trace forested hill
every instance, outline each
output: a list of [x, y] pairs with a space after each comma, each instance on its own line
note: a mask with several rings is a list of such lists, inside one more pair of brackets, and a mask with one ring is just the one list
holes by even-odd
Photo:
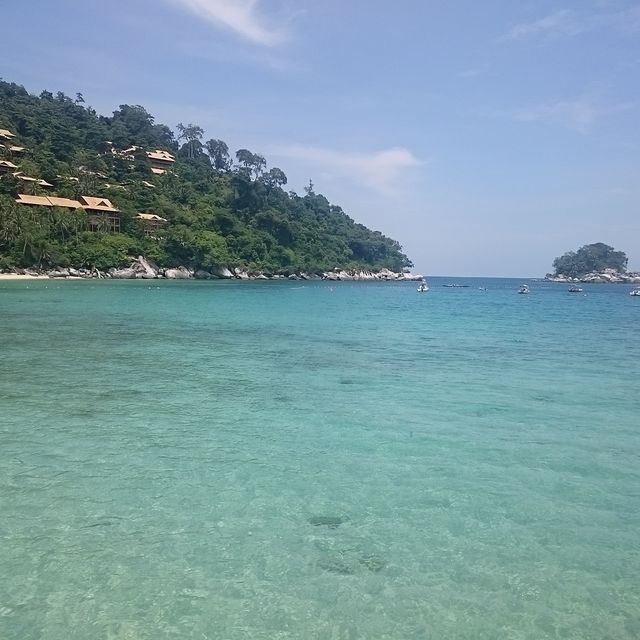
[[[142, 106], [122, 105], [109, 117], [100, 115], [85, 103], [81, 93], [71, 98], [60, 92], [31, 95], [20, 85], [0, 80], [0, 266], [76, 266], [104, 268], [123, 265], [131, 255], [145, 255], [164, 267], [180, 265], [203, 269], [225, 266], [275, 273], [362, 268], [372, 270], [387, 268], [397, 271], [411, 265], [397, 242], [358, 224], [320, 194], [315, 193], [311, 181], [302, 196], [285, 190], [287, 179], [281, 168], [268, 168], [265, 158], [244, 148], [232, 153], [221, 139], [203, 140], [204, 132], [199, 126], [178, 124], [175, 133], [169, 126], [155, 123], [153, 116]], [[117, 229], [106, 211], [89, 212], [68, 202], [81, 202], [83, 197], [109, 199], [103, 207], [117, 209]], [[28, 194], [28, 204], [16, 203], [19, 194]], [[51, 197], [50, 203], [67, 206], [34, 206]], [[159, 221], [150, 233], [149, 219]]]

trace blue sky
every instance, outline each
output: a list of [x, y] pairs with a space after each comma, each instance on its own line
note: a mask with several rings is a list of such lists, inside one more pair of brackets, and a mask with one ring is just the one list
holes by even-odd
[[88, 104], [107, 114], [123, 103], [142, 104], [162, 123], [192, 122], [205, 128], [205, 138], [222, 138], [233, 149], [246, 148], [264, 155], [271, 166], [280, 166], [289, 178], [288, 188], [301, 192], [311, 178], [319, 191], [357, 220], [399, 240], [420, 271], [427, 274], [539, 276], [549, 270], [554, 257], [586, 243], [604, 241], [628, 253], [631, 268], [640, 268], [640, 3], [622, 0], [549, 1], [545, 0], [451, 0], [445, 3], [428, 0], [321, 0], [128, 0], [122, 3], [87, 0], [26, 0], [2, 3], [3, 47], [0, 75], [38, 93], [44, 89], [83, 93]]

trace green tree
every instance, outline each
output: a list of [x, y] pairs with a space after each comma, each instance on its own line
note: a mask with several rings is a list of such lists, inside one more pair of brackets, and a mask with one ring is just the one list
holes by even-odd
[[620, 272], [626, 271], [628, 259], [625, 253], [617, 250], [606, 244], [600, 242], [583, 246], [575, 252], [571, 251], [553, 260], [553, 266], [555, 274], [579, 278], [590, 272], [599, 272], [610, 269]]
[[266, 161], [264, 157], [259, 154], [255, 154], [246, 149], [241, 149], [236, 152], [236, 157], [243, 173], [249, 177], [253, 175], [256, 178], [260, 176], [266, 166]]
[[[27, 207], [14, 202], [19, 185], [12, 175], [0, 179], [0, 265], [62, 265], [107, 267], [125, 265], [131, 255], [146, 254], [165, 266], [184, 265], [207, 268], [223, 264], [286, 273], [299, 269], [315, 271], [337, 268], [397, 269], [410, 264], [397, 242], [354, 222], [340, 207], [332, 204], [309, 183], [304, 197], [281, 189], [288, 182], [283, 171], [276, 167], [266, 171], [267, 159], [243, 148], [236, 153], [238, 164], [232, 169], [228, 147], [223, 141], [213, 139], [202, 145], [202, 129], [196, 125], [180, 125], [182, 147], [179, 151], [173, 132], [139, 105], [121, 105], [110, 117], [98, 115], [94, 110], [60, 92], [31, 95], [19, 84], [0, 81], [0, 124], [17, 134], [16, 143], [29, 149], [29, 156], [20, 158], [20, 169], [30, 176], [45, 179], [53, 185], [45, 193], [71, 198], [81, 195], [108, 197], [121, 214], [121, 234], [88, 232], [86, 212]], [[177, 158], [170, 171], [161, 175], [152, 173], [146, 152], [155, 149], [171, 150]], [[168, 220], [163, 232], [146, 239], [136, 216], [140, 213], [157, 213]], [[117, 151], [136, 146], [139, 150], [125, 158]]]
[[229, 155], [229, 150], [228, 146], [224, 141], [217, 139], [210, 139], [204, 144], [212, 164], [217, 171], [228, 171], [231, 165], [231, 159]]
[[274, 167], [267, 172], [261, 176], [261, 178], [265, 185], [270, 189], [279, 188], [287, 184], [287, 177], [281, 169]]
[[197, 125], [191, 124], [185, 125], [182, 123], [178, 123], [177, 127], [176, 127], [179, 133], [178, 140], [185, 140], [187, 149], [187, 157], [191, 159], [196, 158], [197, 150], [202, 148], [202, 146], [199, 142], [204, 134], [204, 130]]

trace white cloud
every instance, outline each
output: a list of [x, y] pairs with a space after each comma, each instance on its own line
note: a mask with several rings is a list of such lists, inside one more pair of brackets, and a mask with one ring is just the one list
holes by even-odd
[[400, 180], [406, 171], [417, 167], [422, 164], [408, 149], [401, 147], [395, 147], [384, 150], [369, 153], [359, 152], [345, 152], [333, 149], [300, 145], [291, 145], [271, 148], [270, 154], [289, 159], [294, 159], [306, 164], [312, 169], [319, 171], [332, 178], [346, 178], [370, 189], [383, 194], [390, 195], [396, 191]]
[[189, 10], [201, 18], [216, 25], [230, 29], [238, 35], [254, 43], [266, 46], [275, 46], [282, 43], [286, 38], [285, 33], [268, 25], [264, 18], [257, 11], [258, 0], [169, 0], [174, 4]]
[[594, 106], [586, 100], [577, 99], [568, 101], [562, 100], [539, 105], [521, 108], [514, 113], [514, 118], [519, 121], [526, 122], [545, 121], [559, 124], [583, 133], [587, 133], [598, 116], [598, 112]]
[[596, 12], [565, 10], [558, 10], [540, 19], [514, 25], [500, 40], [520, 40], [535, 37], [571, 37], [598, 29], [608, 28], [631, 34], [640, 33], [640, 6], [635, 6], [618, 11], [604, 11]]
[[560, 10], [538, 20], [527, 23], [523, 23], [513, 26], [503, 37], [504, 40], [517, 40], [539, 35], [549, 35], [553, 36], [564, 35], [576, 35], [581, 32], [584, 28], [581, 21], [576, 13], [568, 10]]
[[564, 126], [584, 134], [588, 133], [596, 121], [604, 116], [629, 110], [635, 107], [634, 103], [603, 104], [587, 98], [578, 98], [571, 100], [560, 100], [522, 108], [517, 110], [511, 114], [515, 120], [523, 122], [547, 122]]

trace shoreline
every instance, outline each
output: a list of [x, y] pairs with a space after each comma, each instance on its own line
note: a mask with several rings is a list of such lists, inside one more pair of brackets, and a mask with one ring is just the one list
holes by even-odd
[[0, 273], [0, 280], [48, 280], [51, 278], [47, 275], [34, 275], [30, 274], [8, 273]]
[[367, 281], [408, 282], [421, 281], [425, 278], [419, 274], [413, 274], [408, 271], [394, 272], [385, 268], [375, 271], [356, 269], [347, 270], [338, 268], [331, 271], [320, 272], [268, 273], [237, 268], [221, 267], [207, 271], [201, 269], [196, 270], [182, 266], [165, 268], [160, 268], [144, 256], [133, 259], [128, 267], [118, 268], [113, 267], [105, 270], [94, 268], [55, 267], [48, 269], [26, 268], [15, 268], [0, 272], [0, 281], [6, 281], [64, 279], [116, 279], [121, 280], [138, 279], [151, 280], [156, 279], [179, 280], [258, 280], [323, 281]]

